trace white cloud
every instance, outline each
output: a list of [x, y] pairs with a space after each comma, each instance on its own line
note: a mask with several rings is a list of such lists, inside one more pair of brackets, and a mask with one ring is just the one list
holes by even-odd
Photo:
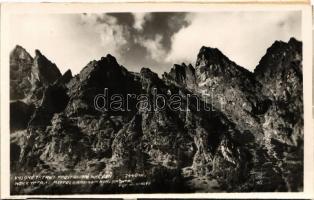
[[[56, 63], [62, 73], [70, 68], [74, 74], [78, 73], [90, 60], [97, 60], [101, 57], [109, 53], [115, 56], [121, 64], [128, 65], [126, 57], [122, 58], [121, 51], [130, 48], [133, 39], [148, 50], [149, 54], [144, 56], [150, 56], [162, 66], [167, 62], [173, 63], [190, 62], [194, 63], [200, 47], [204, 45], [218, 48], [231, 59], [239, 64], [252, 70], [265, 53], [267, 48], [276, 40], [282, 40], [286, 41], [292, 36], [301, 39], [300, 27], [301, 15], [297, 12], [288, 12], [222, 12], [200, 13], [188, 14], [187, 19], [192, 23], [188, 26], [183, 28], [172, 37], [171, 51], [169, 52], [162, 47], [162, 35], [158, 34], [152, 39], [147, 39], [143, 29], [143, 24], [149, 20], [151, 14], [147, 13], [143, 14], [137, 14], [136, 24], [130, 24], [128, 28], [118, 23], [116, 18], [108, 15], [98, 14], [89, 14], [85, 15], [71, 14], [26, 14], [10, 15], [10, 21], [9, 32], [10, 38], [9, 42], [12, 50], [16, 44], [20, 44], [34, 56], [34, 49], [38, 49], [52, 61]], [[130, 33], [130, 26], [135, 26], [140, 33]]]
[[123, 26], [118, 24], [116, 18], [113, 17], [108, 15], [87, 14], [82, 16], [82, 20], [84, 24], [83, 28], [95, 31], [97, 35], [98, 35], [100, 40], [99, 41], [102, 47], [112, 54], [118, 57], [119, 59], [119, 54], [121, 50], [128, 42], [129, 33], [127, 29]]
[[182, 29], [172, 37], [172, 48], [166, 60], [170, 62], [191, 62], [194, 64], [197, 54], [201, 46], [217, 47], [227, 56], [238, 64], [251, 70], [253, 70], [258, 63], [262, 56], [266, 53], [266, 49], [276, 40], [281, 40], [288, 41], [291, 36], [301, 39], [301, 33], [301, 13], [297, 12], [234, 12], [230, 13], [224, 12], [213, 12], [211, 13], [196, 13], [188, 15], [188, 20], [192, 23], [188, 26]]
[[132, 13], [134, 17], [135, 21], [133, 25], [133, 28], [138, 29], [136, 30], [141, 31], [143, 28], [143, 24], [144, 26], [145, 21], [150, 20], [151, 16], [151, 14], [149, 13]]
[[71, 69], [74, 74], [79, 73], [82, 68], [90, 61], [94, 59], [97, 60], [109, 53], [119, 58], [119, 52], [121, 48], [128, 43], [128, 32], [125, 28], [118, 24], [115, 18], [107, 15], [89, 14], [85, 15], [69, 14], [60, 15], [54, 14], [22, 14], [18, 15], [12, 15], [10, 19], [10, 25], [9, 29], [10, 33], [10, 45], [12, 50], [16, 44], [22, 45], [28, 52], [34, 55], [34, 50], [38, 49], [53, 62], [54, 61], [62, 73], [69, 69]]
[[157, 33], [155, 37], [152, 41], [152, 39], [144, 39], [140, 38], [136, 41], [140, 44], [147, 49], [147, 50], [149, 54], [152, 58], [153, 59], [157, 61], [162, 62], [165, 57], [166, 57], [167, 53], [164, 49], [162, 43], [161, 45], [162, 37], [162, 36], [158, 34]]

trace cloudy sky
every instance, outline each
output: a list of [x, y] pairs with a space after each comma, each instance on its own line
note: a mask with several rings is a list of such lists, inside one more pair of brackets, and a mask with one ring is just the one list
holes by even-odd
[[143, 67], [148, 67], [160, 74], [169, 70], [172, 64], [185, 62], [195, 64], [197, 54], [201, 46], [217, 47], [232, 60], [249, 70], [253, 70], [270, 45], [276, 40], [288, 41], [291, 36], [301, 40], [301, 13], [297, 11], [268, 12], [264, 11], [255, 12], [248, 11], [244, 12], [171, 13], [115, 13], [93, 14], [27, 14], [11, 15], [10, 20], [10, 46], [12, 50], [16, 44], [21, 45], [34, 56], [34, 50], [38, 49], [59, 67], [62, 73], [70, 68], [75, 75], [91, 60], [97, 60], [109, 53], [116, 57], [118, 62], [132, 71], [138, 71]]

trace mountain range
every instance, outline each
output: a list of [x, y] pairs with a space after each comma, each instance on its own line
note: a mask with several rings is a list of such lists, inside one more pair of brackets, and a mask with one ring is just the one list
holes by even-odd
[[[20, 194], [131, 193], [177, 193], [200, 192], [248, 192], [303, 191], [303, 104], [302, 43], [292, 37], [288, 42], [276, 41], [268, 49], [252, 73], [232, 61], [217, 48], [201, 47], [197, 56], [195, 64], [176, 64], [160, 77], [148, 68], [142, 68], [139, 73], [129, 71], [110, 54], [90, 62], [74, 77], [69, 69], [63, 75], [56, 65], [47, 58], [37, 49], [33, 58], [23, 47], [17, 45], [10, 54], [10, 141], [11, 194]], [[164, 110], [139, 110], [135, 101], [128, 102], [129, 111], [95, 110], [95, 96], [102, 94], [107, 87], [110, 95], [119, 94], [126, 96], [130, 94], [138, 95], [146, 94], [148, 103], [154, 104], [154, 91], [166, 97], [176, 94], [184, 100], [181, 106], [190, 109], [172, 110], [167, 102]], [[86, 185], [60, 185], [51, 183], [44, 185], [37, 184], [25, 187], [15, 186], [14, 176], [26, 174], [52, 175], [77, 174], [113, 174], [109, 182]], [[123, 187], [113, 181], [129, 174], [143, 174], [144, 176], [132, 178], [130, 183]], [[187, 100], [192, 95], [201, 101], [191, 100], [187, 106]], [[214, 108], [209, 111], [199, 104]], [[145, 186], [138, 184], [143, 181], [149, 181]]]

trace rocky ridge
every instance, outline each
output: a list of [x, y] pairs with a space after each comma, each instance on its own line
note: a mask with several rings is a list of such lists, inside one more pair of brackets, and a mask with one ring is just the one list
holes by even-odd
[[[124, 66], [120, 65], [112, 55], [108, 55], [97, 61], [92, 61], [77, 75], [73, 76], [70, 70], [62, 75], [57, 67], [38, 51], [34, 59], [19, 45], [10, 54], [10, 88], [11, 168], [14, 174], [37, 173], [43, 174], [82, 173], [112, 173], [116, 178], [128, 173], [144, 173], [151, 182], [150, 186], [138, 188], [131, 184], [128, 188], [121, 189], [113, 184], [109, 185], [96, 184], [90, 187], [71, 187], [66, 189], [51, 185], [29, 189], [14, 188], [14, 193], [48, 193], [53, 190], [62, 193], [70, 193], [74, 191], [83, 193], [148, 192], [168, 192], [259, 191], [301, 191], [303, 187], [303, 106], [302, 83], [302, 43], [292, 38], [288, 43], [277, 41], [269, 48], [253, 73], [231, 61], [218, 49], [202, 46], [197, 57], [195, 67], [190, 64], [175, 65], [160, 78], [148, 68], [142, 68], [140, 73], [129, 72]], [[131, 99], [128, 103], [128, 110], [95, 110], [94, 97], [104, 93], [104, 88], [109, 88], [108, 97], [118, 93], [124, 96], [146, 94], [147, 105], [153, 105], [155, 92], [169, 98], [174, 94], [178, 94], [182, 99], [181, 110], [173, 110], [167, 102], [164, 110], [155, 110], [139, 109], [136, 99]], [[192, 95], [199, 97], [200, 101], [188, 98]], [[140, 106], [147, 106], [144, 102], [140, 102]]]

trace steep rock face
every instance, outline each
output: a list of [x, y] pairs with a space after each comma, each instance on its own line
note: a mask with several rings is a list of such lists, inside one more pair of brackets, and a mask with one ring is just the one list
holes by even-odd
[[[167, 87], [157, 75], [148, 69], [141, 69], [141, 78], [142, 88], [149, 96], [149, 104], [152, 109], [140, 109], [139, 113], [141, 116], [141, 123], [143, 135], [142, 139], [144, 142], [145, 149], [151, 160], [155, 163], [166, 167], [173, 168], [178, 168], [179, 165], [184, 165], [178, 158], [177, 152], [179, 147], [178, 140], [184, 143], [188, 143], [189, 137], [181, 127], [184, 123], [177, 115], [177, 114], [166, 106], [164, 109], [156, 109], [154, 106], [160, 102], [154, 102], [154, 98], [153, 94], [156, 93], [161, 94], [166, 96], [168, 91], [171, 91], [171, 89]], [[186, 162], [189, 162], [187, 158]]]
[[268, 49], [266, 54], [261, 60], [255, 71], [256, 79], [261, 82], [263, 86], [262, 93], [268, 96], [273, 101], [269, 110], [265, 113], [263, 127], [264, 135], [270, 157], [276, 158], [284, 174], [284, 178], [287, 186], [290, 190], [295, 190], [302, 187], [302, 176], [295, 176], [296, 173], [303, 173], [303, 166], [302, 162], [303, 154], [303, 125], [304, 121], [303, 110], [303, 93], [302, 70], [302, 43], [291, 37], [288, 43], [277, 41]]
[[303, 94], [302, 71], [302, 43], [297, 41], [293, 38], [287, 43], [276, 41], [267, 51], [266, 55], [261, 59], [260, 64], [256, 67], [255, 72], [256, 79], [263, 84], [262, 92], [272, 99], [271, 109], [264, 115], [265, 121], [264, 126], [273, 129], [265, 131], [266, 135], [275, 139], [282, 143], [292, 146], [298, 146], [303, 137], [303, 131], [302, 127], [303, 121]]
[[34, 103], [37, 107], [40, 103], [43, 97], [45, 90], [48, 86], [52, 84], [60, 77], [61, 77], [61, 74], [59, 70], [56, 65], [49, 60], [43, 55], [41, 53], [39, 50], [35, 50], [35, 56], [33, 62], [33, 64], [31, 70], [31, 77], [30, 81], [32, 86], [30, 93], [27, 98], [26, 101], [30, 103]]
[[[196, 102], [191, 102], [189, 112], [174, 111], [167, 107], [163, 110], [154, 110], [154, 95], [158, 94], [167, 95], [179, 93], [186, 101], [188, 91], [174, 85], [166, 85], [157, 75], [144, 67], [138, 77], [128, 72], [117, 63], [110, 55], [98, 61], [92, 62], [82, 71], [78, 77], [72, 79], [67, 85], [55, 83], [46, 88], [40, 105], [36, 110], [31, 120], [28, 129], [29, 139], [24, 141], [19, 158], [28, 167], [33, 167], [37, 158], [42, 162], [37, 164], [37, 169], [45, 167], [45, 171], [54, 170], [60, 171], [84, 167], [91, 170], [102, 169], [116, 174], [127, 173], [145, 170], [149, 170], [148, 175], [160, 182], [155, 174], [162, 169], [171, 174], [176, 171], [173, 175], [175, 179], [182, 179], [186, 176], [191, 176], [195, 179], [200, 176], [209, 176], [213, 171], [214, 165], [221, 162], [230, 163], [230, 167], [236, 172], [231, 180], [238, 180], [246, 163], [245, 154], [238, 143], [234, 141], [230, 135], [239, 133], [224, 116], [218, 113], [208, 113], [196, 109]], [[101, 92], [103, 88], [107, 88], [116, 93], [126, 94], [126, 92], [148, 94], [148, 102], [151, 109], [137, 109], [131, 106], [131, 111], [118, 113], [104, 112], [95, 111], [92, 102], [87, 100]], [[78, 112], [77, 100], [91, 107], [85, 107], [85, 112]], [[76, 152], [78, 145], [82, 145], [86, 147], [84, 155]], [[171, 177], [166, 177], [164, 184], [177, 185], [177, 182], [173, 182]], [[231, 149], [226, 145], [224, 149], [217, 147], [221, 144], [230, 143], [234, 145]], [[69, 97], [69, 101], [58, 102], [63, 95]], [[218, 183], [227, 185], [226, 181], [220, 177]], [[220, 168], [216, 168], [214, 173], [223, 173]], [[191, 182], [191, 188], [197, 187], [196, 183]], [[187, 173], [178, 173], [182, 167]], [[126, 85], [121, 84], [122, 78], [126, 81]], [[65, 164], [56, 166], [52, 163], [61, 163]], [[183, 103], [182, 108], [186, 108], [187, 104]], [[73, 105], [77, 106], [72, 114]], [[96, 158], [103, 161], [93, 162]], [[91, 161], [90, 165], [84, 161]], [[236, 186], [228, 184], [230, 188]], [[76, 95], [82, 95], [79, 99]], [[85, 93], [89, 91], [93, 93]], [[58, 97], [55, 101], [54, 97]], [[237, 165], [236, 169], [233, 165]]]
[[10, 102], [10, 126], [11, 130], [13, 130], [26, 129], [33, 113], [35, 108], [34, 105], [31, 104], [29, 105], [21, 101], [17, 100], [17, 101]]
[[[219, 168], [214, 168], [220, 161], [230, 166], [230, 170], [234, 171], [233, 176], [226, 181], [224, 178], [217, 178], [218, 183], [227, 186], [230, 180], [235, 181], [227, 187], [235, 187], [234, 183], [242, 177], [245, 181], [244, 171], [248, 170], [246, 166], [250, 159], [246, 159], [248, 152], [244, 149], [232, 138], [240, 134], [226, 117], [216, 112], [207, 112], [203, 109], [197, 110], [196, 101], [187, 106], [188, 91], [172, 84], [170, 85], [165, 84], [159, 79], [157, 75], [145, 67], [140, 73], [141, 77], [142, 88], [148, 95], [148, 104], [153, 107], [154, 101], [154, 90], [157, 89], [158, 94], [170, 97], [170, 94], [180, 94], [184, 100], [181, 106], [183, 110], [189, 105], [190, 111], [180, 111], [171, 109], [168, 104], [163, 110], [154, 110], [140, 109], [133, 119], [122, 128], [118, 133], [113, 143], [113, 155], [111, 159], [115, 163], [117, 168], [121, 167], [125, 168], [129, 166], [132, 170], [136, 169], [149, 168], [148, 165], [160, 166], [173, 170], [183, 170], [181, 178], [191, 177], [195, 181], [199, 177], [207, 177], [225, 173]], [[193, 181], [189, 183], [191, 188], [197, 187]], [[230, 149], [229, 143], [233, 145]], [[199, 102], [203, 105], [205, 102]], [[224, 147], [219, 148], [220, 145]]]
[[10, 55], [10, 100], [22, 100], [29, 104], [33, 104], [38, 105], [41, 99], [45, 89], [48, 86], [58, 79], [62, 75], [56, 65], [52, 63], [38, 50], [35, 51], [35, 58], [32, 58], [26, 50], [22, 46], [17, 45]]
[[[275, 100], [279, 100], [279, 96], [283, 96], [284, 101], [292, 93], [291, 91], [295, 89], [299, 94], [303, 87], [297, 87], [300, 85], [295, 85], [291, 88], [291, 84], [302, 84], [302, 43], [293, 38], [291, 38], [288, 43], [280, 41], [276, 41], [269, 49], [268, 47], [266, 54], [262, 58], [257, 67], [255, 68], [254, 73], [257, 80], [262, 83], [264, 88], [263, 92], [271, 97]], [[282, 77], [279, 76], [282, 75]]]
[[55, 84], [47, 87], [44, 91], [44, 92], [40, 105], [35, 111], [29, 123], [33, 126], [46, 126], [49, 124], [52, 117], [54, 113], [58, 113], [63, 111], [67, 105], [69, 100], [69, 98], [67, 94], [67, 90], [64, 85], [62, 85]]
[[45, 86], [46, 86], [53, 83], [55, 81], [62, 75], [56, 65], [49, 60], [43, 55], [41, 53], [39, 50], [35, 50], [35, 56], [32, 69], [31, 76], [32, 74], [31, 80], [33, 84], [39, 84]]
[[184, 63], [182, 63], [182, 65], [175, 64], [171, 69], [169, 73], [164, 73], [163, 76], [163, 80], [172, 82], [182, 86], [190, 89], [194, 89], [196, 85], [195, 74], [195, 70], [191, 64], [188, 65], [188, 66]]
[[[109, 91], [108, 96], [112, 94], [125, 94], [128, 92], [136, 91], [140, 86], [132, 82], [134, 77], [123, 67], [119, 65], [111, 54], [98, 61], [93, 61], [86, 66], [79, 75], [71, 78], [71, 71], [67, 72], [53, 83], [44, 88], [43, 96], [29, 123], [28, 134], [30, 135], [24, 144], [25, 148], [31, 147], [31, 150], [21, 150], [20, 159], [27, 163], [33, 163], [29, 161], [35, 159], [33, 155], [37, 155], [36, 159], [42, 160], [46, 170], [53, 170], [62, 171], [72, 169], [80, 169], [81, 167], [92, 170], [103, 168], [109, 160], [112, 154], [111, 144], [117, 133], [121, 128], [123, 123], [128, 123], [130, 117], [133, 113], [115, 112], [113, 116], [107, 112], [103, 112], [95, 109], [93, 100], [96, 95], [103, 94], [106, 87]], [[78, 151], [81, 149], [78, 145], [85, 146], [85, 154], [81, 155]], [[57, 163], [62, 162], [65, 164], [59, 165], [56, 170], [50, 163]], [[34, 142], [44, 144], [42, 145], [33, 147]], [[105, 161], [100, 162], [96, 160], [104, 157]], [[86, 163], [86, 159], [91, 161]]]
[[261, 87], [260, 83], [254, 79], [254, 75], [250, 72], [231, 61], [217, 49], [214, 48], [202, 47], [197, 57], [195, 75], [196, 76], [197, 90], [201, 96], [209, 102], [212, 102], [215, 107], [223, 112], [228, 116], [230, 120], [237, 124], [237, 128], [244, 134], [251, 133], [259, 140], [263, 135], [259, 120], [257, 116], [265, 112], [268, 106], [268, 100], [264, 96], [257, 94]]
[[[122, 178], [125, 174], [144, 173], [146, 179], [152, 181], [150, 186], [136, 187], [137, 179], [133, 179], [131, 189], [122, 190], [114, 184], [87, 187], [69, 188], [67, 192], [75, 191], [80, 193], [93, 192], [107, 193], [120, 192], [142, 192], [249, 191], [298, 191], [302, 189], [302, 174], [303, 132], [302, 99], [298, 95], [302, 94], [302, 70], [296, 73], [301, 67], [302, 54], [299, 42], [292, 39], [289, 43], [280, 44], [275, 50], [269, 49], [254, 73], [248, 71], [232, 62], [217, 49], [202, 47], [194, 69], [192, 65], [176, 65], [160, 79], [157, 74], [144, 67], [139, 73], [130, 72], [118, 63], [114, 57], [109, 54], [97, 61], [92, 61], [74, 78], [70, 70], [62, 75], [55, 70], [55, 76], [32, 76], [39, 87], [34, 87], [29, 96], [39, 93], [34, 110], [29, 113], [29, 103], [14, 106], [11, 112], [11, 117], [16, 118], [16, 114], [22, 110], [25, 115], [20, 126], [13, 123], [11, 130], [11, 168], [16, 174], [31, 173], [43, 174], [48, 173], [61, 174], [70, 172], [98, 174], [113, 174], [113, 178]], [[175, 109], [169, 101], [175, 95], [180, 96], [180, 109]], [[41, 187], [35, 187], [31, 190], [13, 190], [18, 193], [39, 193], [43, 191]], [[36, 60], [44, 59], [36, 63], [49, 63], [45, 66], [53, 66], [43, 55], [38, 54]], [[53, 185], [48, 185], [46, 191], [64, 191]], [[297, 95], [281, 91], [289, 87], [295, 88]], [[282, 82], [278, 85], [268, 80], [269, 76]], [[157, 99], [155, 95], [166, 99], [165, 103]], [[95, 101], [99, 96], [99, 101], [96, 107]], [[286, 56], [274, 57], [273, 54]], [[277, 91], [274, 96], [270, 91]], [[283, 105], [291, 107], [287, 110]], [[290, 113], [290, 108], [296, 113]]]
[[14, 48], [14, 49], [10, 54], [10, 99], [13, 100], [22, 99], [26, 97], [29, 93], [31, 89], [32, 86], [30, 81], [31, 79], [31, 70], [33, 63], [33, 59], [26, 50], [22, 47], [18, 45]]

